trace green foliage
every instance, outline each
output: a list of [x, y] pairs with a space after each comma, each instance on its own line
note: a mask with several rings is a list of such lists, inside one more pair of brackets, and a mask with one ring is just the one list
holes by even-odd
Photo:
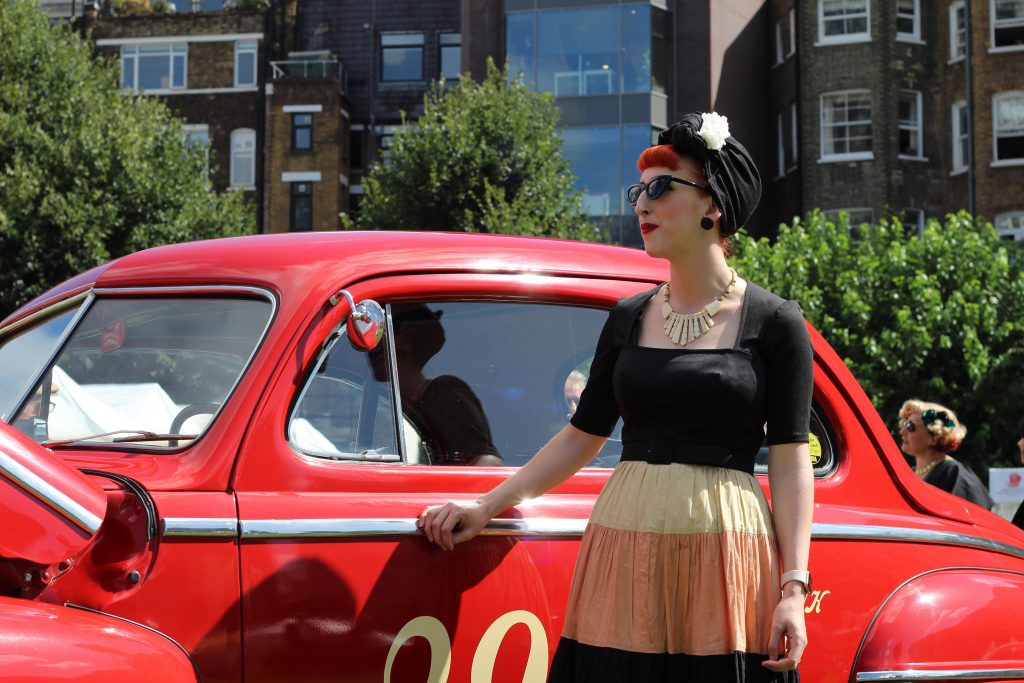
[[415, 123], [400, 130], [392, 140], [390, 161], [376, 164], [363, 182], [367, 192], [357, 221], [362, 228], [424, 229], [554, 236], [577, 239], [597, 239], [582, 209], [581, 194], [573, 189], [573, 176], [562, 154], [562, 142], [555, 129], [558, 114], [550, 95], [531, 92], [526, 85], [489, 62], [487, 78], [480, 84], [464, 74], [456, 85], [434, 84], [425, 96], [424, 113]]
[[75, 274], [126, 253], [161, 244], [253, 232], [255, 214], [238, 193], [216, 196], [205, 177], [205, 151], [187, 147], [181, 123], [157, 99], [121, 95], [118, 66], [95, 61], [90, 45], [65, 27], [52, 28], [33, 1], [0, 2], [0, 157], [0, 250], [4, 261], [0, 273], [0, 317], [51, 286]]
[[947, 216], [945, 223], [930, 221], [919, 238], [894, 219], [859, 228], [852, 237], [844, 213], [836, 224], [817, 211], [780, 228], [775, 243], [739, 236], [734, 264], [739, 272], [782, 296], [800, 301], [805, 315], [839, 353], [873, 401], [885, 421], [896, 432], [897, 412], [903, 401], [914, 397], [947, 405], [955, 411], [969, 430], [957, 457], [973, 465], [984, 481], [985, 467], [1013, 465], [1017, 427], [1024, 405], [1024, 274], [990, 224], [964, 213]]

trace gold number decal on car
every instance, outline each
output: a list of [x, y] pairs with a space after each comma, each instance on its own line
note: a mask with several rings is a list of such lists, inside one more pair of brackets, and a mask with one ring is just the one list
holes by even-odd
[[391, 683], [391, 675], [393, 664], [400, 647], [411, 638], [419, 636], [423, 637], [429, 642], [431, 655], [430, 666], [427, 683], [445, 683], [449, 675], [451, 664], [451, 645], [449, 636], [443, 624], [435, 618], [427, 616], [422, 616], [410, 620], [399, 632], [394, 640], [387, 656], [384, 674], [384, 683]]
[[809, 435], [809, 449], [812, 465], [817, 466], [822, 457], [822, 449], [820, 440], [815, 434], [811, 433]]
[[530, 632], [530, 650], [523, 679], [523, 683], [542, 683], [546, 680], [548, 659], [548, 642], [544, 627], [536, 615], [523, 609], [504, 614], [493, 622], [483, 635], [474, 656], [471, 673], [471, 683], [491, 683], [493, 676], [493, 670], [499, 647], [509, 630], [514, 626], [521, 623], [526, 625]]
[[814, 590], [806, 596], [805, 602], [809, 601], [811, 604], [805, 606], [804, 610], [806, 614], [813, 612], [817, 614], [821, 612], [821, 604], [826, 595], [832, 594], [830, 590]]

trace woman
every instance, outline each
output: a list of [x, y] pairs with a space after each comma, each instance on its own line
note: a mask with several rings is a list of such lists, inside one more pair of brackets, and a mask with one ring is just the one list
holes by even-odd
[[915, 459], [914, 472], [926, 482], [987, 509], [991, 509], [994, 503], [983, 484], [970, 469], [953, 458], [949, 453], [957, 449], [966, 435], [966, 429], [958, 420], [953, 411], [939, 404], [912, 399], [905, 402], [900, 409], [900, 430], [902, 450]]
[[[557, 486], [593, 458], [622, 414], [623, 456], [597, 501], [580, 548], [561, 640], [550, 669], [550, 681], [798, 681], [796, 669], [806, 643], [803, 605], [811, 576], [807, 573], [813, 486], [807, 439], [812, 381], [812, 351], [799, 308], [738, 277], [726, 264], [727, 240], [751, 215], [760, 195], [760, 177], [747, 151], [729, 134], [725, 118], [715, 114], [689, 114], [669, 129], [640, 157], [641, 182], [629, 189], [648, 255], [670, 261], [670, 282], [616, 303], [600, 336], [588, 383], [572, 418], [518, 473], [470, 505], [449, 504], [425, 510], [418, 522], [429, 540], [447, 549], [476, 535], [499, 512]], [[753, 473], [754, 457], [764, 438], [766, 422], [775, 522]]]
[[[1018, 430], [1018, 434], [1019, 438], [1017, 442], [1017, 446], [1019, 451], [1019, 456], [1021, 464], [1024, 465], [1024, 418], [1022, 418]], [[1015, 514], [1012, 521], [1015, 525], [1024, 530], [1024, 502], [1023, 500]]]

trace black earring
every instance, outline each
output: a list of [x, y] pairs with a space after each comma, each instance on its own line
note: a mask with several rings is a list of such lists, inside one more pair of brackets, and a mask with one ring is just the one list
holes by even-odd
[[707, 230], [711, 230], [714, 226], [714, 221], [706, 216], [701, 218], [700, 224], [703, 229]]

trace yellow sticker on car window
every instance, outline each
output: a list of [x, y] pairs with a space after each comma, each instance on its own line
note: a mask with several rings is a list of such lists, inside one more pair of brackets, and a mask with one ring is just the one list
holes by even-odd
[[810, 432], [809, 437], [809, 450], [812, 464], [816, 466], [821, 459], [822, 454], [822, 450], [820, 441], [816, 435]]

